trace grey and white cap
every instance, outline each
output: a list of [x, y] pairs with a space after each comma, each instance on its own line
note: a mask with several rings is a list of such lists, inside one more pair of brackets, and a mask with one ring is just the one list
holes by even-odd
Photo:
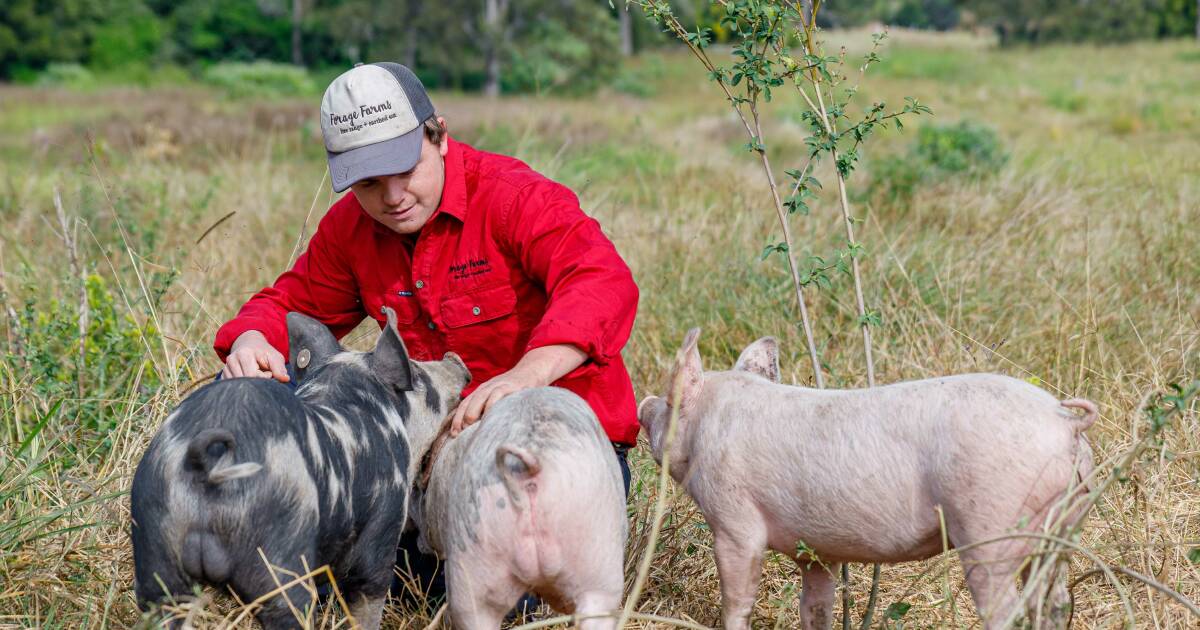
[[321, 106], [321, 123], [333, 188], [337, 192], [342, 192], [359, 180], [410, 171], [420, 158], [424, 122], [434, 115], [434, 109], [421, 82], [410, 69], [398, 63], [382, 62], [364, 65], [360, 64], [337, 77], [325, 91]]

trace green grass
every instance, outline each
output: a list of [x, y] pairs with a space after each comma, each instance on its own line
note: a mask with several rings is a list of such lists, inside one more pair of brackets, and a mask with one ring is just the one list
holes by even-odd
[[[316, 97], [235, 98], [213, 88], [95, 88], [85, 91], [0, 85], [0, 321], [0, 471], [0, 623], [42, 627], [126, 627], [135, 623], [126, 490], [142, 448], [187, 387], [219, 367], [209, 348], [214, 332], [251, 293], [274, 279], [332, 201], [315, 117]], [[863, 266], [867, 302], [883, 313], [875, 350], [881, 382], [973, 371], [993, 371], [1034, 379], [1060, 397], [1083, 396], [1101, 403], [1103, 417], [1089, 435], [1100, 459], [1120, 452], [1147, 428], [1139, 409], [1148, 393], [1200, 377], [1200, 230], [1200, 182], [1194, 143], [1200, 127], [1194, 42], [998, 50], [970, 37], [897, 32], [863, 85], [864, 102], [918, 96], [936, 112], [904, 134], [880, 134], [849, 183], [867, 254]], [[580, 99], [513, 97], [492, 102], [452, 92], [432, 96], [456, 137], [488, 150], [510, 153], [572, 186], [630, 263], [642, 292], [637, 324], [625, 354], [639, 396], [656, 392], [685, 329], [703, 326], [702, 353], [709, 368], [729, 367], [743, 346], [764, 334], [781, 339], [785, 380], [806, 384], [812, 377], [781, 257], [760, 258], [763, 246], [780, 238], [763, 175], [718, 90], [686, 54], [654, 53], [629, 75], [651, 77], [654, 90], [628, 89]], [[1106, 561], [1150, 573], [1194, 600], [1200, 597], [1200, 567], [1185, 556], [1200, 538], [1200, 418], [1193, 407], [1168, 426], [1163, 445], [1102, 499], [1080, 542]], [[640, 609], [716, 624], [719, 600], [709, 533], [681, 489], [671, 488], [670, 516]], [[907, 196], [887, 200], [871, 192], [872, 164], [911, 155], [921, 125], [952, 125], [962, 119], [994, 129], [1008, 160], [985, 174], [921, 176]], [[904, 618], [913, 627], [969, 627], [975, 618], [956, 563], [949, 564], [956, 616], [942, 599], [942, 563], [936, 560], [885, 567], [881, 608], [900, 600], [914, 605]], [[830, 288], [809, 292], [818, 344], [833, 386], [861, 386], [864, 379], [851, 283], [836, 275]], [[115, 338], [96, 332], [96, 344], [124, 357], [120, 371], [92, 356], [75, 371], [80, 274], [104, 278]], [[772, 556], [755, 611], [755, 625], [795, 627], [798, 617], [791, 593], [797, 578], [789, 561]], [[797, 99], [782, 93], [767, 112], [770, 157], [780, 170], [802, 163], [804, 130], [796, 121]], [[800, 255], [827, 255], [844, 240], [833, 196], [824, 196], [794, 226]], [[1113, 589], [1091, 577], [1076, 588], [1076, 627], [1117, 627], [1123, 615]], [[635, 451], [630, 567], [646, 552], [643, 536], [656, 493], [654, 462]], [[1130, 590], [1139, 625], [1194, 626], [1179, 607], [1138, 587]], [[57, 188], [68, 220], [79, 219], [76, 271], [62, 239], [53, 201]], [[214, 627], [235, 606], [221, 597], [196, 612], [201, 627]], [[834, 32], [832, 41], [858, 55], [871, 41], [864, 32]], [[852, 588], [861, 616], [868, 579], [856, 568]], [[393, 627], [425, 627], [428, 616], [388, 617]], [[354, 344], [372, 343], [375, 332], [366, 326], [350, 336]], [[232, 211], [233, 215], [197, 244], [200, 234]], [[1076, 558], [1075, 576], [1091, 568]]]

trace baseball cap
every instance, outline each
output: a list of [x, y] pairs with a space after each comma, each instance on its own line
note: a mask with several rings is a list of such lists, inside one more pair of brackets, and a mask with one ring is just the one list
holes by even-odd
[[333, 187], [336, 192], [342, 192], [361, 179], [406, 172], [415, 166], [420, 157], [424, 122], [434, 115], [434, 109], [421, 82], [409, 68], [394, 62], [359, 64], [334, 79], [325, 91], [321, 106], [321, 124]]

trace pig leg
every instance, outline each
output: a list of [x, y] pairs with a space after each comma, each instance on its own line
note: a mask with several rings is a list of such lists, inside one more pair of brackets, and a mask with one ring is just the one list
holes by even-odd
[[[576, 548], [573, 561], [568, 559], [567, 566], [571, 575], [556, 577], [556, 582], [563, 589], [565, 597], [573, 603], [575, 613], [582, 616], [610, 613], [621, 608], [624, 582], [624, 537], [618, 534], [619, 526], [614, 523], [607, 535], [594, 537], [591, 547], [582, 553]], [[610, 616], [581, 620], [577, 626], [582, 630], [616, 630], [616, 618]], [[625, 518], [623, 505], [615, 502], [612, 507], [614, 520]], [[586, 531], [588, 525], [580, 523], [578, 527], [580, 531]]]
[[[394, 550], [399, 544], [402, 519], [380, 518], [368, 524], [361, 532], [358, 545], [370, 549], [385, 549], [384, 553], [362, 553], [350, 573], [363, 578], [365, 582], [350, 603], [350, 612], [363, 629], [374, 630], [379, 628], [385, 600], [392, 581], [393, 568], [395, 560]], [[383, 509], [380, 514], [392, 514], [396, 511]], [[371, 541], [379, 541], [378, 545], [371, 545]]]
[[266, 602], [255, 616], [265, 630], [299, 630], [306, 626], [303, 619], [307, 602], [292, 596], [292, 602], [296, 609], [296, 613], [291, 610], [283, 600], [281, 594]]
[[386, 593], [376, 596], [360, 595], [350, 607], [351, 616], [357, 621], [360, 627], [366, 630], [376, 630], [380, 627], [384, 605], [386, 598]]
[[975, 547], [962, 551], [960, 555], [969, 588], [975, 602], [978, 614], [983, 621], [985, 630], [999, 630], [1005, 627], [1004, 623], [1011, 615], [1020, 600], [1015, 580], [1028, 550], [1028, 545], [1005, 541]]
[[[253, 601], [266, 594], [274, 593], [255, 615], [265, 630], [301, 629], [306, 611], [314, 607], [316, 603], [313, 594], [305, 584], [299, 583], [286, 588], [280, 588], [297, 576], [304, 575], [307, 571], [306, 559], [318, 557], [315, 548], [297, 544], [285, 539], [281, 539], [269, 548], [260, 550], [261, 556], [254, 561], [238, 568], [230, 581], [234, 591], [245, 601]], [[275, 559], [264, 565], [261, 557]]]
[[801, 565], [803, 578], [801, 597], [801, 621], [803, 630], [828, 630], [832, 624], [832, 613], [834, 606], [835, 584], [834, 575], [841, 565], [835, 564], [826, 567], [813, 562]]
[[745, 630], [749, 628], [749, 618], [756, 598], [762, 567], [763, 554], [766, 544], [766, 533], [761, 524], [756, 523], [748, 527], [744, 527], [732, 532], [722, 528], [719, 532], [714, 526], [714, 548], [722, 594], [723, 622], [726, 630]]
[[475, 570], [452, 558], [446, 565], [446, 577], [449, 614], [456, 630], [497, 630], [515, 601], [524, 593], [525, 589], [508, 575], [500, 575], [488, 570], [481, 570], [479, 565], [474, 566]]
[[1053, 580], [1051, 584], [1048, 599], [1048, 610], [1046, 617], [1048, 628], [1063, 629], [1069, 627], [1073, 610], [1073, 601], [1067, 583], [1067, 565], [1065, 561], [1059, 563]]
[[1044, 585], [1030, 584], [1033, 571], [1026, 569], [1023, 577], [1024, 587], [1027, 592], [1036, 587], [1037, 591], [1029, 594], [1026, 604], [1027, 615], [1034, 628], [1040, 629], [1044, 628], [1057, 629], [1068, 627], [1073, 607], [1071, 595], [1067, 587], [1067, 562], [1051, 558], [1055, 565], [1052, 573], [1045, 578]]
[[[621, 592], [618, 588], [616, 592], [610, 591], [591, 591], [583, 594], [575, 599], [576, 609], [575, 613], [580, 616], [597, 615], [611, 613], [621, 608]], [[616, 619], [611, 616], [589, 618], [578, 621], [578, 629], [583, 630], [616, 630]]]
[[[620, 608], [623, 592], [623, 555], [619, 546], [613, 545], [616, 549], [608, 557], [609, 561], [597, 570], [589, 571], [590, 575], [578, 576], [576, 592], [569, 596], [573, 601], [576, 614], [583, 616], [610, 613]], [[616, 619], [611, 616], [581, 620], [578, 624], [579, 630], [616, 630]]]

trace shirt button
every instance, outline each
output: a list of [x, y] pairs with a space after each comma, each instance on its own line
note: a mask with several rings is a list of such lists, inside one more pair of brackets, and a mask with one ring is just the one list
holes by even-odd
[[437, 326], [436, 325], [433, 321], [429, 321], [427, 325], [430, 330], [436, 330]]
[[478, 316], [481, 312], [481, 311], [480, 307], [476, 306], [472, 308], [472, 314]]
[[424, 286], [424, 282], [421, 280], [417, 280], [415, 284], [416, 288], [421, 290]]

